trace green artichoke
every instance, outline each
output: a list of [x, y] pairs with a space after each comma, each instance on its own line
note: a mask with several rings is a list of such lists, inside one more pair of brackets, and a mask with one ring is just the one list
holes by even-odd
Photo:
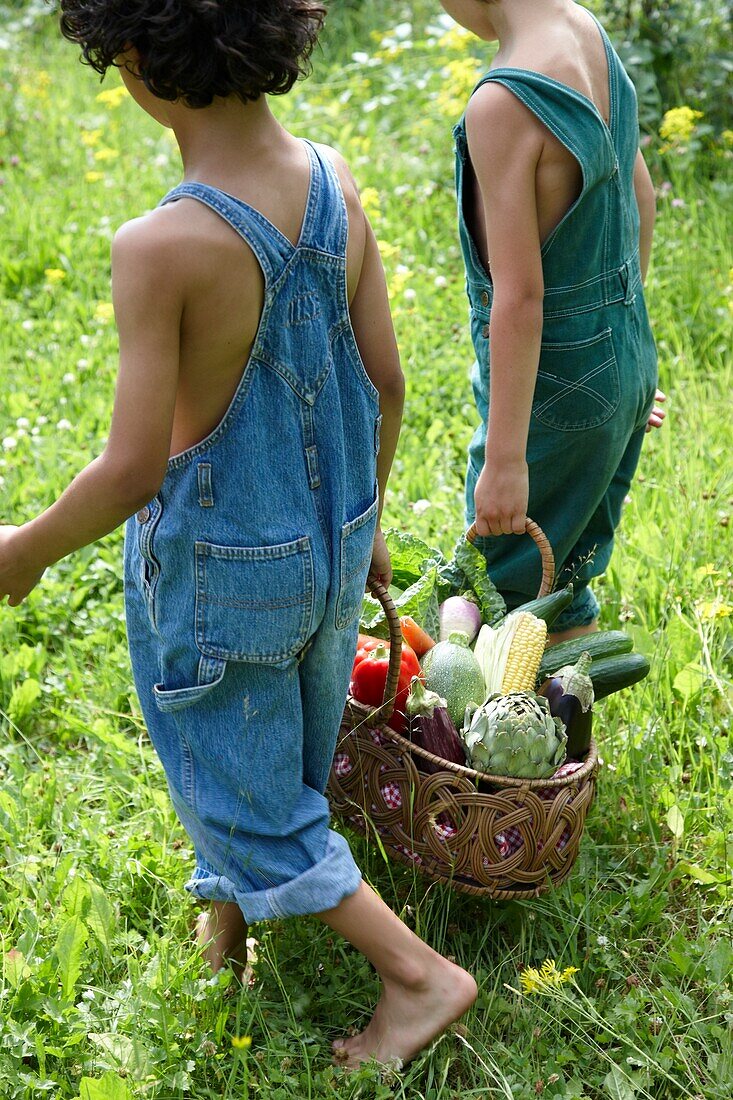
[[474, 713], [465, 736], [465, 742], [472, 767], [490, 774], [529, 779], [548, 779], [565, 760], [567, 739], [562, 721], [551, 716], [547, 700], [527, 692], [513, 692], [505, 695], [493, 694]]

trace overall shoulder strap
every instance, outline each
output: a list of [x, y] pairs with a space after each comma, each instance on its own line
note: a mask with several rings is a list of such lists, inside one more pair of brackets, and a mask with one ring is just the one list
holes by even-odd
[[340, 181], [327, 147], [304, 139], [311, 161], [311, 185], [307, 208], [301, 236], [301, 246], [325, 252], [342, 258], [346, 256], [348, 233], [348, 221], [346, 205]]

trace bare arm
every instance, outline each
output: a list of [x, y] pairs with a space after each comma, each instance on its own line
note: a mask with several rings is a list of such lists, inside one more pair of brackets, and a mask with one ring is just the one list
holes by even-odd
[[[651, 255], [656, 214], [656, 195], [649, 171], [640, 148], [635, 161], [633, 181], [640, 218], [639, 245], [642, 282], [646, 283]], [[663, 391], [657, 388], [654, 406], [650, 414], [646, 429], [647, 433], [654, 428], [661, 428], [667, 415], [663, 406], [667, 399]]]
[[535, 176], [544, 138], [538, 125], [510, 92], [498, 85], [486, 85], [473, 96], [466, 115], [468, 147], [484, 208], [488, 250], [494, 292], [490, 330], [491, 392], [485, 467], [475, 488], [476, 519], [479, 535], [520, 532], [525, 530], [528, 498], [527, 440], [541, 344], [544, 286], [536, 198]]
[[[350, 222], [350, 245], [358, 254], [357, 263], [350, 262], [350, 315], [358, 348], [368, 376], [378, 392], [382, 419], [380, 451], [377, 466], [380, 502], [379, 507], [380, 522], [389, 477], [399, 437], [404, 402], [405, 386], [391, 315], [384, 271], [374, 233], [361, 207], [355, 182], [344, 160], [336, 153], [332, 153], [344, 190]], [[376, 536], [372, 570], [389, 583], [391, 576], [388, 556], [379, 528]]]
[[178, 376], [179, 334], [183, 291], [171, 274], [175, 269], [167, 242], [140, 221], [123, 227], [113, 245], [113, 296], [120, 341], [120, 364], [110, 434], [104, 452], [81, 471], [55, 503], [37, 517], [18, 528], [0, 528], [0, 599], [7, 595], [12, 606], [20, 602], [35, 585], [46, 568], [63, 557], [110, 532], [156, 494], [165, 474], [169, 452]]
[[388, 479], [396, 450], [401, 425], [405, 388], [391, 317], [383, 268], [374, 233], [367, 222], [363, 265], [358, 285], [350, 307], [352, 323], [358, 347], [368, 375], [379, 394], [382, 418], [381, 443], [377, 469], [380, 495], [380, 519]]
[[656, 199], [654, 187], [646, 164], [640, 149], [637, 154], [634, 170], [634, 186], [640, 217], [640, 262], [643, 282], [646, 282], [647, 274], [651, 255], [654, 227], [656, 216]]

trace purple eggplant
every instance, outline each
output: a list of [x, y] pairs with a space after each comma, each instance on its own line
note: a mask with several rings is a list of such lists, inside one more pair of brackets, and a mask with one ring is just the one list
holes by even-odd
[[538, 694], [547, 698], [552, 716], [559, 717], [565, 726], [567, 737], [567, 759], [583, 760], [589, 750], [592, 732], [592, 706], [594, 699], [593, 684], [589, 674], [592, 659], [589, 653], [583, 652], [575, 666], [565, 666], [556, 672], [542, 684]]
[[[409, 736], [416, 745], [445, 760], [465, 766], [466, 752], [446, 708], [446, 701], [434, 692], [426, 690], [419, 678], [414, 677], [411, 682], [411, 690], [405, 707], [409, 718]], [[417, 762], [420, 769], [432, 774], [441, 770], [440, 765], [421, 759]]]

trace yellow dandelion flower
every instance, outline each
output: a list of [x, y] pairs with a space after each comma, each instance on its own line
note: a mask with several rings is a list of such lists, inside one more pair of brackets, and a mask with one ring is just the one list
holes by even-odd
[[445, 85], [438, 94], [436, 98], [436, 104], [440, 112], [447, 117], [454, 118], [462, 113], [480, 75], [480, 67], [476, 59], [471, 56], [450, 61], [444, 66], [443, 71], [446, 80]]
[[44, 270], [44, 274], [48, 283], [55, 284], [62, 282], [66, 277], [66, 273], [64, 270], [55, 268], [48, 268]]
[[104, 173], [99, 171], [91, 170], [85, 173], [85, 180], [91, 183], [98, 182], [104, 178]]
[[659, 129], [660, 136], [672, 146], [683, 144], [690, 140], [695, 130], [697, 121], [703, 117], [703, 113], [685, 106], [670, 109], [665, 114]]
[[51, 83], [51, 78], [48, 72], [44, 70], [39, 70], [32, 74], [32, 82], [28, 80], [23, 81], [19, 86], [22, 95], [27, 98], [43, 101], [47, 101], [49, 97], [48, 89]]
[[539, 969], [532, 967], [526, 968], [520, 975], [520, 984], [525, 995], [534, 993], [543, 994], [551, 993], [556, 989], [572, 980], [573, 976], [578, 972], [579, 968], [575, 967], [567, 967], [560, 972], [554, 960], [547, 959]]
[[124, 85], [121, 84], [114, 87], [106, 89], [101, 92], [96, 96], [96, 100], [111, 109], [116, 108], [124, 100], [128, 93]]
[[413, 272], [403, 265], [400, 265], [392, 275], [388, 282], [388, 297], [393, 300], [404, 292], [409, 282], [413, 276]]
[[719, 598], [712, 601], [707, 601], [697, 604], [696, 608], [701, 618], [709, 621], [717, 619], [730, 617], [733, 613], [733, 605], [725, 602]]
[[92, 147], [98, 143], [102, 134], [102, 128], [98, 129], [81, 131], [81, 140], [84, 145], [88, 147]]
[[472, 36], [469, 31], [458, 25], [455, 25], [438, 38], [436, 43], [439, 48], [458, 51], [465, 50]]
[[378, 239], [377, 244], [380, 255], [383, 260], [388, 260], [399, 254], [399, 247], [394, 245], [390, 242], [379, 240]]
[[376, 50], [373, 56], [379, 60], [388, 61], [394, 60], [401, 56], [405, 51], [406, 47], [400, 43], [394, 43]]
[[696, 577], [701, 578], [705, 576], [714, 576], [720, 574], [714, 563], [707, 563], [696, 570]]
[[368, 218], [372, 217], [379, 214], [381, 206], [381, 202], [379, 192], [373, 187], [366, 187], [361, 192], [361, 201], [364, 211]]
[[106, 323], [113, 319], [114, 315], [114, 309], [111, 302], [98, 302], [94, 314], [94, 320], [102, 323]]
[[231, 1041], [233, 1049], [238, 1050], [247, 1050], [251, 1047], [252, 1041], [252, 1037], [248, 1034], [243, 1036], [234, 1036]]
[[94, 154], [94, 159], [100, 162], [104, 162], [116, 159], [119, 155], [119, 151], [115, 149], [105, 147], [96, 151]]

